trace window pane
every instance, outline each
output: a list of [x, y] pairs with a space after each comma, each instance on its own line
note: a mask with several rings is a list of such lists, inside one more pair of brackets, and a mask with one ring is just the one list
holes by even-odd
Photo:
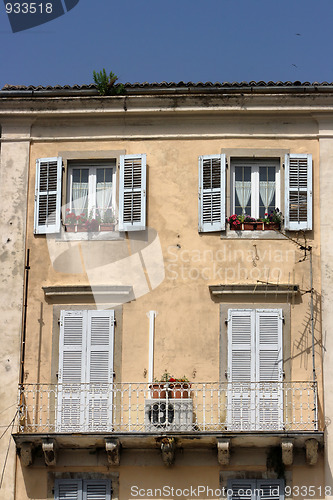
[[106, 211], [112, 207], [112, 176], [113, 168], [97, 168], [96, 193], [96, 208], [99, 214], [103, 219]]
[[72, 191], [71, 196], [72, 206], [72, 210], [77, 216], [83, 213], [87, 216], [88, 214], [88, 189], [89, 169], [85, 168], [76, 168], [72, 170]]
[[269, 213], [275, 209], [275, 167], [260, 167], [259, 170], [259, 217], [264, 217], [265, 213]]
[[235, 212], [237, 215], [246, 214], [251, 215], [251, 167], [246, 167], [240, 166], [235, 168]]

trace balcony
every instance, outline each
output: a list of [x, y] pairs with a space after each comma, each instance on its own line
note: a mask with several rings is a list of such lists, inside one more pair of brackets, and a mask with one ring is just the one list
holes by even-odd
[[53, 385], [43, 384], [25, 384], [20, 387], [19, 400], [19, 423], [17, 432], [14, 437], [19, 448], [24, 443], [30, 443], [34, 446], [41, 445], [47, 439], [55, 439], [58, 448], [75, 447], [80, 448], [103, 447], [107, 438], [118, 440], [122, 447], [156, 447], [164, 436], [174, 437], [180, 447], [215, 446], [220, 438], [229, 440], [233, 446], [260, 446], [279, 445], [286, 437], [291, 439], [296, 446], [305, 447], [306, 440], [322, 442], [322, 432], [318, 432], [318, 411], [317, 384], [309, 382], [215, 383], [192, 383], [190, 390], [182, 388], [176, 395], [167, 384], [157, 392], [151, 390], [148, 383], [74, 384]]

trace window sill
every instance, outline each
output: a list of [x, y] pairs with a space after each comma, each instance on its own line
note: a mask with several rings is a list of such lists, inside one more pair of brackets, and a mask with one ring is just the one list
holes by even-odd
[[285, 239], [285, 235], [278, 231], [272, 230], [232, 230], [228, 228], [221, 233], [221, 239], [261, 239], [266, 240], [270, 239], [272, 240], [281, 239]]
[[116, 230], [111, 231], [96, 231], [98, 232], [90, 231], [84, 231], [72, 232], [66, 231], [63, 225], [60, 234], [56, 236], [56, 241], [114, 241], [123, 241], [125, 237], [122, 237], [120, 232]]

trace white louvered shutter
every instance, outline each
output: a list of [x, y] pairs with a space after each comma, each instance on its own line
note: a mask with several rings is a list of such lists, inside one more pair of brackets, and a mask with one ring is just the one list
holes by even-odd
[[82, 480], [64, 479], [55, 479], [55, 500], [83, 500], [82, 493]]
[[257, 428], [264, 430], [278, 430], [282, 428], [283, 414], [282, 391], [283, 369], [282, 324], [283, 320], [282, 309], [270, 309], [256, 310], [256, 380], [258, 384], [256, 411]]
[[203, 156], [199, 157], [199, 232], [211, 232], [225, 229], [225, 167], [226, 163], [225, 154], [217, 155]]
[[58, 425], [59, 431], [65, 432], [82, 431], [85, 418], [85, 385], [86, 345], [86, 311], [61, 311], [60, 324], [59, 354], [58, 389]]
[[112, 431], [112, 394], [113, 372], [113, 355], [114, 333], [114, 310], [98, 311], [93, 311], [88, 311], [87, 359], [87, 365], [86, 380], [89, 385], [87, 406], [88, 410], [87, 421], [89, 431]]
[[257, 480], [256, 488], [259, 494], [257, 497], [257, 500], [284, 500], [284, 481], [281, 479], [270, 479], [268, 480]]
[[61, 156], [53, 158], [36, 159], [36, 176], [35, 199], [34, 228], [34, 233], [39, 234], [56, 233], [60, 232], [61, 198], [61, 188], [62, 160]]
[[312, 154], [287, 154], [285, 158], [285, 228], [289, 230], [312, 230]]
[[228, 317], [228, 413], [227, 417], [228, 423], [228, 430], [251, 430], [254, 424], [255, 412], [254, 388], [255, 374], [255, 343], [254, 310], [244, 310], [230, 309]]
[[136, 231], [146, 229], [146, 154], [139, 154], [137, 155], [120, 155], [120, 172], [119, 195], [119, 231]]
[[228, 496], [228, 500], [258, 500], [255, 495], [256, 484], [256, 480], [252, 479], [236, 480], [228, 480], [227, 487]]
[[111, 480], [89, 480], [83, 482], [83, 500], [111, 500]]

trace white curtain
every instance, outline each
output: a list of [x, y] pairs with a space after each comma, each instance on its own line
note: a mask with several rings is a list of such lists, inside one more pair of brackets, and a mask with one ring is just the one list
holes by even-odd
[[265, 208], [266, 213], [267, 212], [272, 201], [275, 193], [275, 181], [262, 181], [259, 186], [260, 194], [261, 199]]
[[236, 192], [240, 205], [242, 208], [243, 213], [245, 213], [251, 194], [251, 181], [235, 181], [235, 186]]
[[103, 218], [105, 213], [107, 209], [111, 207], [112, 203], [112, 182], [108, 182], [102, 181], [104, 182], [98, 182], [96, 185], [96, 207], [99, 212], [100, 216]]
[[75, 215], [79, 215], [84, 212], [87, 216], [88, 200], [88, 182], [73, 182], [72, 189], [72, 203], [73, 207], [72, 208], [75, 214]]

